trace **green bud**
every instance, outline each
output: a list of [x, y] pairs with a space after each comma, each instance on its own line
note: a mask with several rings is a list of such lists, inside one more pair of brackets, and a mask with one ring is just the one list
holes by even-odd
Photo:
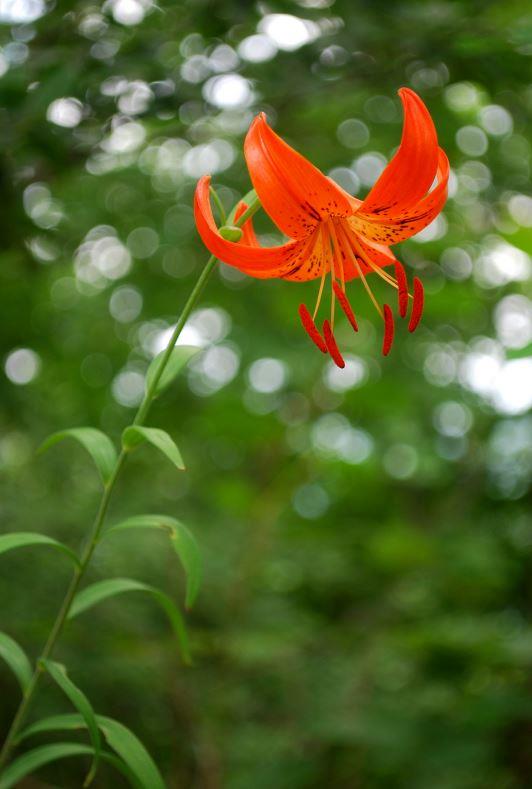
[[239, 227], [233, 226], [222, 226], [219, 230], [221, 236], [226, 240], [237, 242], [242, 238], [243, 232]]

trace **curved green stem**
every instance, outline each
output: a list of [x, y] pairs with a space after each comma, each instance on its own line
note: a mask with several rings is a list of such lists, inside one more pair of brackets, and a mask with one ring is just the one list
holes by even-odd
[[[99, 541], [113, 490], [125, 463], [126, 453], [122, 450], [117, 460], [111, 476], [104, 489], [96, 517], [94, 521], [88, 542], [83, 551], [79, 565], [75, 570], [42, 652], [36, 663], [34, 672], [16, 713], [0, 753], [0, 776], [8, 760], [37, 690], [43, 670], [40, 662], [51, 657], [62, 632], [75, 596], [86, 572]], [[148, 387], [143, 400], [134, 419], [134, 425], [141, 425], [145, 420], [153, 401], [157, 386], [185, 324], [200, 296], [217, 262], [216, 256], [210, 256], [183, 309], [155, 374]], [[241, 225], [258, 210], [260, 203], [256, 199], [234, 225]]]
[[211, 256], [204, 268], [180, 316], [165, 350], [161, 360], [147, 390], [133, 422], [136, 425], [140, 425], [144, 422], [153, 401], [157, 386], [166, 367], [183, 328], [192, 310], [205, 286], [207, 281], [210, 276], [217, 261], [215, 257]]

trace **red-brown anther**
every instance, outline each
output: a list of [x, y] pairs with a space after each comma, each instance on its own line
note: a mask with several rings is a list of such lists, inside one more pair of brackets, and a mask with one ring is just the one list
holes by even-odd
[[325, 319], [323, 326], [323, 332], [328, 351], [336, 365], [340, 368], [345, 368], [345, 362], [339, 350], [330, 325], [329, 321]]
[[413, 278], [413, 301], [411, 314], [408, 327], [409, 332], [415, 331], [421, 319], [423, 311], [424, 301], [424, 289], [421, 281], [416, 277]]
[[383, 305], [384, 327], [384, 335], [382, 349], [383, 356], [387, 356], [389, 353], [392, 346], [394, 335], [394, 320], [392, 311], [388, 304]]
[[406, 274], [403, 266], [399, 261], [395, 261], [395, 272], [398, 288], [398, 301], [399, 313], [402, 318], [406, 316], [408, 305], [408, 286]]
[[347, 318], [355, 332], [358, 332], [358, 325], [353, 311], [345, 293], [341, 288], [336, 281], [333, 281], [333, 286], [334, 292], [339, 303]]
[[328, 348], [325, 342], [315, 324], [307, 308], [303, 303], [299, 307], [299, 313], [302, 324], [306, 332], [314, 343], [322, 353], [327, 353]]

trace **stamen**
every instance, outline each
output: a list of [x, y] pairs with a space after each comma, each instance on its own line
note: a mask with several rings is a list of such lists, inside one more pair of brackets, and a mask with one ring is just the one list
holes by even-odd
[[299, 307], [299, 313], [302, 324], [306, 332], [314, 343], [322, 353], [327, 353], [328, 347], [318, 330], [307, 308], [303, 303]]
[[384, 323], [384, 335], [382, 349], [382, 355], [387, 356], [392, 346], [394, 335], [394, 320], [392, 311], [388, 304], [383, 305]]
[[330, 325], [329, 321], [325, 319], [323, 326], [323, 332], [327, 349], [336, 365], [340, 368], [345, 368], [345, 362], [339, 350]]
[[348, 320], [353, 328], [355, 332], [358, 332], [358, 325], [353, 311], [345, 293], [340, 287], [336, 281], [333, 281], [333, 286], [334, 292]]
[[322, 275], [318, 295], [317, 300], [314, 311], [312, 316], [312, 320], [315, 320], [316, 316], [318, 312], [322, 297], [325, 279], [327, 273], [326, 268]]
[[424, 301], [424, 289], [421, 280], [415, 276], [413, 282], [413, 299], [412, 310], [408, 328], [409, 332], [415, 331], [421, 319], [423, 311]]
[[[331, 247], [332, 245], [332, 239], [329, 233], [328, 227], [328, 223], [323, 225], [322, 223], [320, 231], [322, 236], [323, 247], [326, 259], [326, 264], [323, 276], [324, 278], [327, 273], [331, 273], [331, 278], [334, 278], [334, 253]], [[331, 305], [330, 320], [332, 325], [334, 325], [334, 299], [331, 291]], [[320, 299], [321, 297], [321, 285], [320, 287]], [[316, 317], [316, 311], [313, 316]]]
[[[329, 230], [333, 243], [336, 252], [336, 256], [339, 264], [340, 271], [340, 275], [342, 290], [345, 291], [345, 278], [342, 254], [341, 249], [335, 229], [334, 223], [331, 219], [329, 222]], [[333, 275], [338, 276], [335, 270], [333, 269]]]
[[355, 243], [354, 239], [350, 239], [341, 227], [342, 233], [342, 241], [345, 249], [351, 258], [361, 278], [367, 293], [380, 316], [383, 317], [383, 312], [367, 282], [366, 278], [358, 261], [357, 256], [351, 247], [350, 242]]
[[402, 318], [406, 316], [408, 305], [408, 286], [406, 274], [404, 268], [400, 262], [396, 260], [395, 265], [395, 270], [398, 288], [398, 301], [399, 313]]
[[357, 253], [372, 270], [375, 273], [394, 288], [398, 287], [396, 280], [379, 266], [375, 264], [365, 251], [361, 244], [357, 242], [355, 234], [348, 230], [349, 231], [344, 231], [350, 241], [356, 248]]

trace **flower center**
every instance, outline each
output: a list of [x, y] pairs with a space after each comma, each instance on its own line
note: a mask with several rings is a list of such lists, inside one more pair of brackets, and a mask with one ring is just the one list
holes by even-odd
[[[393, 313], [389, 304], [380, 305], [366, 278], [366, 274], [375, 273], [397, 292], [398, 313], [401, 318], [405, 318], [408, 310], [408, 300], [412, 299], [412, 308], [408, 328], [411, 333], [417, 328], [422, 316], [424, 297], [423, 285], [417, 277], [413, 277], [413, 293], [409, 292], [405, 269], [399, 261], [394, 261], [394, 275], [386, 271], [373, 260], [365, 244], [343, 219], [329, 219], [321, 225], [317, 232], [321, 233], [326, 262], [320, 284], [316, 303], [312, 317], [305, 305], [300, 305], [299, 312], [303, 326], [312, 340], [323, 353], [328, 352], [338, 367], [344, 367], [345, 363], [334, 336], [334, 314], [337, 301], [354, 331], [358, 332], [358, 323], [346, 293], [346, 272], [350, 279], [358, 275], [368, 296], [383, 322], [383, 332], [382, 355], [387, 356], [392, 348], [395, 326]], [[326, 279], [329, 274], [331, 283], [331, 299], [330, 320], [324, 320], [322, 333], [318, 330], [315, 321], [320, 308]]]

